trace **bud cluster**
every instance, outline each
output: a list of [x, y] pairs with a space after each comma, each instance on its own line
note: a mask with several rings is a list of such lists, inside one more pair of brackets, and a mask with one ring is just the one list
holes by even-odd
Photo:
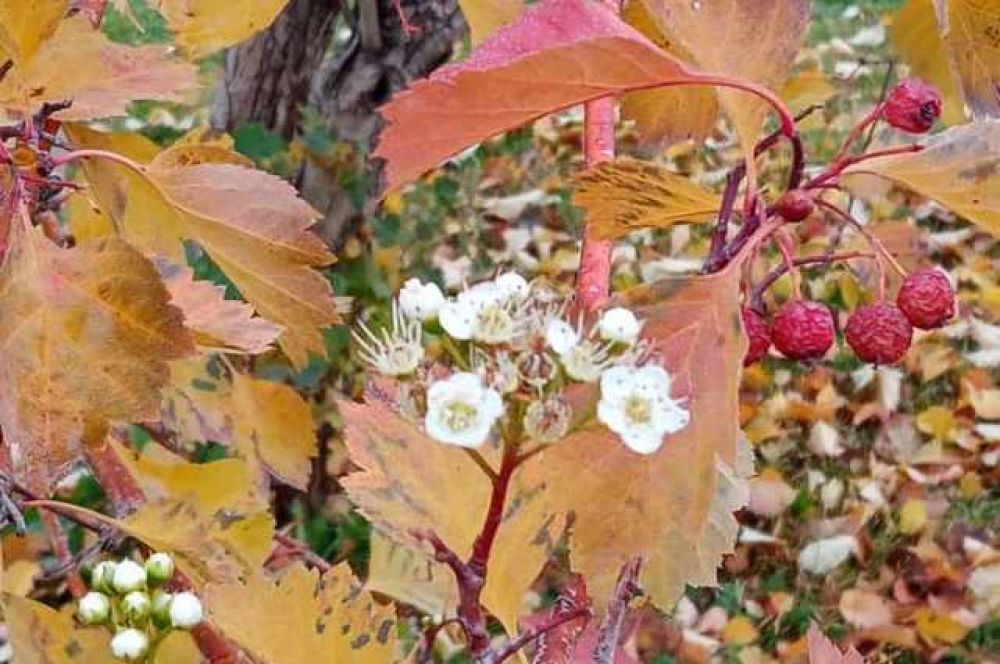
[[165, 553], [153, 553], [141, 564], [131, 559], [100, 562], [91, 569], [89, 575], [89, 592], [79, 599], [77, 605], [77, 618], [85, 625], [106, 627], [112, 634], [109, 646], [115, 658], [130, 662], [145, 662], [157, 644], [173, 629], [189, 630], [202, 622], [203, 608], [197, 596], [190, 592], [169, 593], [165, 588], [175, 575], [176, 567], [172, 557]]
[[631, 310], [619, 307], [608, 309], [591, 321], [567, 315], [571, 302], [542, 281], [530, 282], [513, 272], [467, 287], [449, 298], [435, 285], [410, 279], [393, 302], [391, 327], [377, 331], [363, 322], [353, 335], [361, 348], [360, 356], [376, 371], [405, 385], [407, 409], [422, 422], [427, 435], [438, 442], [477, 449], [499, 430], [536, 443], [553, 443], [565, 437], [577, 422], [565, 390], [572, 384], [597, 384], [601, 393], [596, 417], [636, 453], [651, 453], [661, 446], [666, 436], [684, 428], [690, 416], [682, 401], [671, 397], [671, 376], [661, 364], [652, 361], [653, 347], [641, 337], [642, 323]]

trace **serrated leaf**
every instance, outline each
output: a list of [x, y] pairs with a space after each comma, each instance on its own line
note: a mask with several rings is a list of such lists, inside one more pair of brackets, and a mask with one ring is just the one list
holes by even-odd
[[109, 422], [156, 418], [161, 390], [167, 379], [167, 361], [193, 353], [194, 347], [179, 310], [169, 304], [169, 295], [149, 261], [121, 240], [111, 239], [71, 249], [61, 249], [21, 221], [15, 223], [11, 248], [0, 274], [0, 305], [5, 313], [0, 321], [0, 381], [4, 386], [0, 406], [0, 424], [9, 443], [16, 471], [37, 486], [46, 486], [80, 451], [83, 443], [101, 441]]
[[608, 601], [622, 564], [638, 555], [643, 558], [641, 582], [650, 599], [660, 607], [672, 607], [686, 584], [715, 585], [718, 562], [733, 547], [738, 527], [732, 513], [748, 501], [746, 478], [750, 472], [749, 450], [740, 437], [738, 395], [741, 363], [746, 343], [741, 330], [739, 307], [739, 269], [734, 267], [709, 277], [673, 277], [625, 292], [621, 301], [644, 321], [644, 336], [656, 341], [660, 356], [672, 378], [672, 397], [687, 399], [692, 419], [687, 427], [668, 438], [658, 452], [644, 457], [631, 452], [606, 428], [579, 431], [537, 455], [538, 463], [523, 470], [525, 482], [546, 486], [545, 500], [554, 512], [575, 514], [569, 550], [573, 568], [586, 578], [590, 594], [598, 604]]
[[[365, 404], [341, 401], [340, 408], [345, 426], [345, 440], [351, 459], [361, 470], [342, 479], [341, 483], [361, 512], [378, 528], [396, 540], [418, 545], [411, 534], [415, 530], [434, 530], [459, 556], [467, 557], [480, 530], [489, 501], [491, 484], [473, 460], [461, 449], [434, 441], [378, 400]], [[511, 633], [516, 632], [523, 596], [550, 555], [554, 539], [561, 530], [561, 522], [550, 517], [537, 491], [519, 479], [515, 476], [508, 500], [509, 507], [493, 548], [488, 579], [483, 594], [484, 602]]]
[[446, 158], [479, 141], [542, 116], [591, 99], [664, 83], [690, 82], [694, 76], [676, 60], [619, 19], [605, 4], [586, 0], [546, 0], [527, 9], [518, 21], [505, 27], [480, 46], [467, 60], [438, 69], [428, 78], [414, 83], [409, 90], [397, 95], [380, 110], [388, 122], [375, 155], [387, 160], [387, 180], [390, 188], [405, 184]]
[[237, 374], [232, 377], [234, 441], [237, 448], [250, 459], [259, 459], [271, 473], [286, 483], [303, 491], [307, 489], [311, 468], [311, 459], [317, 454], [315, 429], [310, 406], [296, 391], [287, 385]]
[[469, 26], [472, 46], [476, 46], [495, 32], [501, 27], [513, 21], [524, 11], [525, 5], [524, 0], [459, 0], [459, 4]]
[[166, 259], [158, 259], [154, 262], [171, 295], [172, 303], [183, 311], [186, 326], [193, 332], [196, 343], [204, 349], [236, 353], [259, 354], [269, 351], [283, 329], [261, 317], [255, 316], [253, 308], [239, 300], [229, 300], [225, 298], [225, 288], [206, 281], [196, 280], [192, 269], [171, 262]]
[[811, 623], [807, 635], [809, 664], [865, 664], [865, 660], [852, 645], [844, 653], [829, 639], [823, 633], [815, 623]]
[[113, 664], [118, 661], [112, 656], [108, 643], [109, 637], [107, 631], [81, 628], [76, 625], [71, 612], [60, 612], [34, 600], [5, 593], [3, 600], [5, 607], [9, 641], [18, 664]]
[[1000, 31], [1000, 4], [994, 0], [947, 0], [946, 23], [942, 26], [944, 40], [951, 54], [966, 100], [975, 117], [1000, 117]]
[[215, 626], [260, 664], [312, 664], [320, 654], [324, 660], [357, 664], [383, 664], [394, 660], [396, 632], [394, 606], [376, 604], [371, 596], [360, 588], [346, 564], [339, 565], [321, 575], [298, 564], [286, 570], [276, 583], [256, 573], [245, 582], [209, 585], [204, 591], [203, 601]]
[[29, 3], [22, 0], [1, 0], [0, 5], [0, 52], [13, 61], [15, 66], [20, 66], [29, 61], [40, 47], [56, 30], [67, 9], [68, 0], [33, 0]]
[[73, 106], [54, 115], [61, 120], [79, 120], [123, 114], [134, 100], [182, 101], [185, 94], [197, 86], [196, 69], [191, 65], [170, 57], [164, 46], [129, 46], [108, 41], [100, 31], [95, 31], [84, 16], [75, 16], [60, 22], [57, 29], [22, 66], [13, 68], [0, 84], [0, 107], [20, 112], [34, 109], [45, 101], [55, 102], [72, 100]]
[[573, 199], [574, 204], [585, 210], [588, 222], [588, 230], [600, 239], [615, 239], [633, 231], [648, 228], [665, 228], [677, 223], [704, 223], [712, 220], [719, 209], [720, 201], [718, 196], [694, 183], [690, 179], [649, 161], [621, 158], [611, 162], [605, 162], [583, 173], [576, 178], [577, 187]]
[[943, 101], [942, 121], [950, 125], [964, 123], [966, 118], [964, 98], [953, 73], [950, 57], [940, 33], [933, 0], [911, 0], [893, 16], [889, 32], [890, 41], [893, 47], [910, 66], [915, 75], [935, 85], [940, 93]]
[[394, 540], [377, 530], [373, 530], [370, 539], [370, 550], [366, 588], [374, 592], [379, 592], [399, 602], [411, 605], [430, 615], [436, 616], [443, 615], [457, 603], [457, 587], [452, 572], [444, 566], [432, 561], [422, 552], [413, 547]]
[[231, 391], [228, 384], [215, 375], [209, 373], [204, 355], [175, 361], [169, 364], [170, 379], [164, 389], [161, 404], [161, 419], [166, 428], [173, 434], [182, 449], [193, 449], [197, 443], [212, 441], [225, 445], [231, 443], [232, 429], [229, 415], [231, 400]]
[[957, 214], [969, 219], [995, 235], [1000, 234], [1000, 128], [1000, 120], [987, 120], [954, 127], [928, 139], [925, 149], [919, 152], [883, 157], [867, 160], [847, 169], [844, 175], [856, 177], [862, 174], [872, 174], [893, 180], [949, 208]]
[[289, 0], [157, 0], [157, 8], [164, 17], [178, 45], [189, 58], [196, 59], [243, 41], [269, 26], [287, 4]]
[[[772, 89], [779, 89], [788, 76], [790, 68], [804, 41], [809, 26], [810, 8], [808, 0], [717, 0], [695, 3], [688, 0], [642, 0], [663, 33], [691, 56], [693, 65], [706, 71], [734, 76], [754, 81]], [[751, 151], [759, 135], [768, 106], [761, 100], [740, 91], [721, 89], [717, 91], [720, 102], [733, 124], [746, 152]]]

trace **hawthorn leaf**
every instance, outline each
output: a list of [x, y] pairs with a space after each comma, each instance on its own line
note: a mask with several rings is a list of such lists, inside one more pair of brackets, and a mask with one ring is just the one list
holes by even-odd
[[242, 374], [234, 374], [232, 387], [234, 431], [233, 438], [237, 449], [250, 459], [259, 459], [270, 472], [284, 482], [303, 491], [307, 489], [311, 468], [311, 460], [317, 453], [317, 442], [310, 405], [291, 387], [281, 383], [253, 378]]
[[1000, 21], [1000, 4], [994, 0], [948, 0], [942, 32], [965, 96], [966, 102], [972, 111], [974, 117], [1000, 117]]
[[632, 231], [648, 228], [665, 228], [677, 223], [688, 222], [704, 223], [713, 220], [720, 206], [719, 197], [683, 176], [652, 162], [628, 158], [619, 158], [587, 170], [575, 178], [577, 186], [573, 199], [575, 205], [584, 209], [588, 220], [588, 229], [601, 239], [616, 239]]
[[174, 435], [181, 449], [193, 449], [197, 443], [212, 441], [227, 446], [232, 440], [231, 409], [231, 390], [229, 384], [209, 371], [207, 357], [199, 356], [169, 362], [169, 383], [164, 387], [160, 410], [160, 418], [165, 427]]
[[0, 83], [0, 107], [23, 113], [46, 102], [73, 101], [72, 106], [55, 114], [60, 120], [80, 120], [124, 114], [134, 100], [182, 101], [185, 95], [197, 86], [197, 72], [194, 66], [169, 56], [166, 47], [149, 45], [136, 47], [110, 42], [82, 16], [74, 16], [60, 22], [54, 34], [44, 42], [23, 66], [13, 68]]
[[380, 605], [357, 582], [346, 564], [339, 565], [322, 574], [307, 569], [300, 563], [287, 569], [276, 582], [258, 573], [241, 582], [207, 585], [201, 598], [215, 627], [261, 664], [312, 664], [320, 653], [325, 661], [357, 664], [383, 664], [394, 660], [396, 641], [395, 609], [392, 604]]
[[469, 26], [472, 46], [476, 46], [494, 33], [501, 27], [512, 22], [519, 17], [524, 10], [525, 4], [524, 0], [459, 0], [459, 4]]
[[[461, 557], [467, 558], [481, 526], [489, 503], [491, 483], [475, 463], [462, 449], [436, 442], [375, 397], [367, 404], [341, 401], [339, 407], [345, 426], [345, 440], [351, 460], [361, 471], [347, 475], [341, 482], [352, 501], [376, 527], [397, 541], [415, 544], [413, 530], [432, 530]], [[483, 595], [484, 603], [500, 620], [510, 633], [515, 633], [524, 595], [548, 558], [561, 529], [562, 519], [551, 517], [537, 489], [520, 481], [521, 471], [515, 475], [509, 495], [507, 511], [493, 548], [488, 578]]]
[[285, 6], [289, 0], [158, 0], [156, 7], [166, 20], [169, 28], [173, 33], [176, 42], [186, 56], [192, 59], [198, 59], [221, 49], [240, 43], [270, 25]]
[[37, 487], [46, 487], [78, 454], [85, 441], [101, 441], [110, 421], [131, 421], [156, 418], [161, 390], [168, 378], [167, 361], [191, 354], [195, 346], [178, 309], [169, 304], [169, 294], [149, 261], [125, 242], [113, 238], [68, 250], [58, 247], [22, 220], [14, 224], [11, 248], [0, 273], [0, 305], [5, 313], [0, 322], [0, 382], [5, 386], [0, 401], [0, 421], [17, 473]]
[[[646, 145], [659, 145], [683, 139], [699, 139], [708, 136], [713, 130], [719, 107], [717, 95], [711, 87], [684, 86], [660, 88], [629, 93], [622, 99], [622, 113], [625, 118], [634, 120], [640, 141]], [[687, 63], [694, 61], [691, 55], [675, 41], [667, 37], [650, 14], [645, 2], [634, 1], [626, 4], [622, 14], [623, 19], [666, 52]]]
[[942, 97], [942, 121], [950, 125], [965, 123], [966, 118], [964, 97], [953, 73], [951, 59], [940, 31], [933, 0], [910, 0], [893, 17], [889, 30], [890, 41], [894, 49], [910, 66], [913, 74], [935, 85]]
[[113, 664], [118, 661], [112, 655], [108, 643], [109, 637], [107, 632], [103, 630], [81, 628], [76, 625], [71, 611], [58, 611], [38, 601], [11, 594], [2, 594], [3, 603], [6, 607], [6, 625], [8, 632], [8, 641], [18, 664]]
[[662, 84], [692, 83], [697, 76], [617, 17], [613, 11], [602, 3], [586, 0], [544, 0], [527, 9], [517, 22], [502, 28], [463, 61], [437, 69], [428, 79], [419, 80], [380, 109], [388, 124], [382, 134], [376, 154], [387, 161], [387, 183], [391, 188], [407, 183], [446, 158], [482, 140], [545, 115], [592, 99]]
[[865, 660], [852, 645], [844, 653], [828, 638], [822, 632], [814, 621], [810, 625], [807, 635], [807, 641], [809, 664], [865, 664]]
[[1000, 120], [985, 120], [953, 127], [928, 139], [924, 149], [919, 152], [886, 156], [864, 161], [846, 169], [845, 173], [852, 181], [862, 174], [870, 174], [889, 179], [939, 203], [996, 235], [1000, 234], [1000, 128]]
[[[289, 183], [270, 174], [231, 163], [201, 163], [193, 155], [198, 148], [189, 144], [177, 147], [186, 156], [180, 165], [173, 147], [163, 152], [146, 168], [144, 184], [131, 190], [122, 221], [126, 236], [149, 253], [166, 255], [179, 264], [184, 261], [184, 239], [195, 240], [221, 269], [262, 317], [285, 328], [277, 342], [297, 367], [305, 366], [311, 353], [326, 354], [321, 329], [340, 320], [329, 283], [316, 269], [335, 260], [318, 236], [308, 230], [318, 216]], [[207, 145], [199, 158], [217, 156], [217, 149]]]
[[7, 58], [11, 59], [15, 66], [21, 66], [30, 60], [45, 41], [55, 32], [67, 9], [68, 0], [33, 0], [29, 3], [22, 0], [0, 0], [0, 52]]
[[[772, 89], [779, 89], [787, 78], [792, 64], [804, 42], [810, 20], [810, 5], [808, 0], [715, 0], [695, 3], [688, 0], [641, 0], [665, 36], [691, 56], [691, 64], [705, 71], [748, 79]], [[750, 154], [759, 135], [768, 106], [763, 100], [743, 92], [729, 89], [719, 89], [717, 93], [720, 103], [732, 122], [746, 153]]]
[[398, 602], [411, 605], [430, 615], [441, 616], [457, 604], [457, 590], [453, 574], [448, 568], [429, 559], [424, 552], [392, 539], [378, 530], [373, 530], [370, 537], [370, 551], [366, 589], [389, 596]]
[[234, 353], [259, 354], [269, 351], [283, 329], [263, 318], [255, 316], [253, 308], [239, 300], [229, 300], [225, 298], [225, 287], [205, 281], [195, 279], [193, 271], [186, 266], [178, 265], [166, 259], [156, 259], [155, 264], [172, 298], [172, 303], [183, 311], [186, 325], [193, 333], [196, 343], [203, 349]]
[[738, 525], [732, 514], [749, 500], [746, 478], [750, 473], [749, 449], [740, 434], [738, 395], [741, 365], [746, 345], [740, 324], [739, 266], [731, 266], [725, 271], [706, 277], [671, 277], [625, 292], [619, 301], [644, 321], [643, 335], [656, 343], [657, 355], [671, 376], [673, 398], [685, 399], [692, 415], [688, 426], [667, 438], [662, 447], [651, 455], [638, 455], [627, 448], [615, 435], [603, 427], [580, 430], [537, 455], [538, 463], [524, 469], [525, 482], [545, 487], [544, 499], [554, 512], [575, 514], [570, 542], [570, 557], [574, 570], [583, 575], [596, 604], [603, 605], [610, 598], [622, 564], [638, 555], [643, 558], [641, 584], [652, 601], [662, 608], [672, 607], [686, 584], [715, 585], [718, 562], [734, 545]]

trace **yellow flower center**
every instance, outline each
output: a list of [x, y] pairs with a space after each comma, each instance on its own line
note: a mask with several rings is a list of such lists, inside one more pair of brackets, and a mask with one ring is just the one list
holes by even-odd
[[626, 416], [635, 424], [644, 424], [649, 422], [651, 418], [651, 405], [649, 400], [640, 396], [633, 395], [626, 398], [623, 405], [623, 410]]
[[476, 420], [477, 410], [475, 407], [465, 402], [456, 401], [450, 403], [445, 407], [443, 415], [443, 420], [446, 426], [453, 431], [457, 432], [465, 430], [473, 426]]

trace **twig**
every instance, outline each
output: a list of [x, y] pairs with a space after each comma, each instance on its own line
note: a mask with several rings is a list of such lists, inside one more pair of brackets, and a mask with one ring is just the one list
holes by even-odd
[[500, 663], [512, 656], [527, 645], [540, 638], [546, 634], [574, 620], [590, 617], [591, 613], [590, 608], [584, 607], [570, 612], [562, 613], [554, 613], [548, 622], [523, 632], [509, 642], [496, 653], [494, 662]]
[[[64, 531], [55, 513], [48, 511], [41, 511], [40, 516], [45, 531], [61, 568], [71, 569], [75, 561], [71, 551]], [[86, 594], [88, 588], [76, 570], [67, 574], [67, 586], [73, 597], [79, 598]]]
[[638, 583], [642, 560], [639, 556], [629, 560], [622, 566], [616, 586], [605, 616], [601, 624], [596, 645], [593, 651], [593, 664], [613, 664], [620, 636], [622, 626], [629, 602], [641, 593]]

